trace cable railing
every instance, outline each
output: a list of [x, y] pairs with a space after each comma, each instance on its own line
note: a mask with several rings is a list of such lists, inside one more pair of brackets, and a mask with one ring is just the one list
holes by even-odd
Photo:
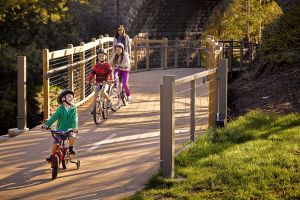
[[[93, 94], [93, 90], [90, 86], [85, 84], [85, 81], [92, 69], [92, 66], [96, 64], [96, 50], [100, 48], [106, 49], [108, 53], [108, 59], [112, 57], [113, 51], [112, 42], [113, 44], [113, 37], [109, 37], [109, 35], [105, 35], [105, 37], [101, 36], [97, 39], [93, 38], [91, 42], [87, 43], [81, 42], [79, 46], [68, 45], [66, 49], [49, 52], [48, 48], [43, 50], [43, 76], [44, 106], [44, 119], [48, 119], [57, 107], [56, 97], [59, 91], [67, 88], [75, 91], [75, 103], [78, 106], [87, 101]], [[205, 52], [201, 46], [200, 40], [191, 41], [185, 40], [168, 40], [166, 37], [161, 40], [140, 39], [136, 37], [132, 39], [132, 71], [140, 71], [172, 68], [177, 67], [204, 66], [200, 63], [205, 59], [201, 58], [205, 56]]]
[[227, 110], [227, 70], [228, 64], [227, 59], [222, 59], [223, 51], [222, 46], [212, 38], [207, 38], [205, 51], [206, 55], [206, 65], [208, 70], [186, 77], [178, 79], [172, 75], [163, 76], [163, 83], [160, 87], [160, 136], [161, 144], [160, 148], [161, 162], [161, 166], [164, 177], [174, 178], [175, 143], [178, 139], [182, 140], [182, 138], [178, 138], [178, 133], [185, 133], [189, 135], [190, 141], [194, 141], [201, 132], [202, 130], [216, 126], [219, 120], [220, 121], [226, 122]]

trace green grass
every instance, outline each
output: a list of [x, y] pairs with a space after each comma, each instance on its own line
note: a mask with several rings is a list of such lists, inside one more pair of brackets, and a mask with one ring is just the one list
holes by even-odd
[[183, 152], [176, 157], [176, 176], [181, 178], [169, 179], [162, 179], [159, 174], [152, 178], [146, 188], [142, 191], [131, 197], [127, 198], [129, 200], [144, 199], [220, 199], [300, 199], [300, 157], [297, 153], [300, 149], [300, 114], [290, 114], [282, 116], [271, 114], [266, 114], [259, 111], [253, 111], [227, 124], [227, 128], [211, 130], [194, 143], [191, 148]]

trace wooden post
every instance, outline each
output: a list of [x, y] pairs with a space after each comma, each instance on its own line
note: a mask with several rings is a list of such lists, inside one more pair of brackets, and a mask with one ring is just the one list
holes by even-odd
[[[104, 48], [108, 49], [107, 50], [107, 58], [110, 58], [109, 45], [109, 41], [107, 42], [106, 43]], [[105, 37], [109, 37], [109, 34], [105, 34]]]
[[[214, 122], [215, 116], [213, 116], [214, 114], [214, 86], [215, 74], [211, 74], [210, 76], [209, 74], [209, 107], [208, 120], [209, 128], [212, 127]], [[215, 52], [210, 52], [210, 69], [214, 69], [216, 67], [215, 56]]]
[[133, 39], [134, 51], [134, 66], [135, 70], [138, 70], [137, 65], [138, 58], [137, 49], [138, 42], [137, 39], [136, 35]]
[[249, 68], [252, 62], [253, 48], [253, 43], [251, 42], [249, 42], [249, 52], [248, 50], [249, 58]]
[[243, 66], [243, 51], [244, 47], [243, 49], [244, 43], [243, 41], [240, 41], [240, 67], [242, 70]]
[[146, 56], [146, 70], [150, 70], [149, 63], [149, 41], [147, 36], [146, 41], [146, 52], [145, 50]]
[[168, 38], [163, 38], [164, 42], [164, 68], [167, 68], [168, 66]]
[[163, 58], [165, 58], [164, 53], [165, 53], [164, 48], [165, 47], [161, 46], [161, 69], [164, 69], [165, 65], [164, 63], [165, 59]]
[[191, 104], [190, 111], [190, 141], [195, 141], [195, 104], [196, 100], [195, 102], [196, 96], [196, 82], [197, 81], [193, 80], [191, 82], [191, 89], [190, 106]]
[[189, 67], [190, 63], [190, 41], [188, 41], [188, 44], [186, 50], [186, 67]]
[[44, 111], [44, 120], [48, 119], [50, 116], [50, 95], [49, 86], [50, 88], [49, 78], [47, 73], [49, 70], [49, 51], [48, 49], [44, 49], [43, 52], [43, 82], [44, 100], [44, 107], [43, 105]]
[[180, 38], [176, 37], [175, 43], [174, 47], [175, 45], [175, 51], [174, 49], [175, 53], [175, 60], [174, 67], [178, 67], [178, 53], [179, 39]]
[[[68, 70], [68, 88], [73, 91], [74, 91], [74, 78], [73, 67], [69, 67]], [[68, 48], [71, 49], [72, 53], [72, 54], [68, 56], [68, 64], [73, 64], [73, 46], [72, 44], [68, 44]]]
[[85, 98], [85, 61], [84, 63], [85, 57], [85, 49], [84, 47], [85, 43], [83, 42], [80, 43], [81, 48], [80, 53], [80, 62], [81, 60], [80, 67], [80, 86], [81, 100]]
[[219, 75], [219, 114], [225, 116], [225, 123], [227, 120], [227, 96], [228, 78], [228, 60], [223, 58], [223, 59], [220, 60]]
[[26, 57], [24, 56], [18, 56], [17, 64], [18, 66], [18, 113], [17, 122], [18, 130], [25, 130], [27, 127], [27, 112], [26, 108], [27, 102], [26, 93], [27, 89], [26, 84], [26, 67], [27, 69], [26, 62]]
[[197, 66], [201, 67], [202, 57], [201, 59], [202, 52], [201, 39], [199, 42], [199, 48], [201, 48], [197, 50]]
[[168, 178], [172, 178], [174, 177], [175, 155], [175, 149], [174, 132], [175, 120], [174, 115], [175, 105], [174, 101], [175, 89], [175, 76], [169, 75], [167, 76], [163, 76], [163, 93], [164, 91], [162, 108], [160, 109], [163, 113], [162, 126], [163, 134], [165, 134], [163, 137], [166, 139], [162, 145], [164, 146], [163, 157], [162, 169], [163, 177]]
[[229, 47], [228, 57], [229, 67], [229, 72], [232, 72], [232, 67], [233, 53], [233, 39], [231, 39]]
[[166, 135], [165, 130], [163, 125], [164, 121], [164, 113], [162, 112], [163, 108], [163, 98], [164, 94], [163, 90], [163, 86], [161, 83], [160, 88], [160, 168], [162, 171], [162, 164], [164, 159], [163, 155], [164, 157], [164, 155], [165, 150], [166, 152], [164, 144], [166, 143], [166, 139], [165, 137]]
[[102, 42], [103, 38], [103, 35], [100, 35], [99, 38], [99, 48], [103, 48], [103, 40]]
[[200, 67], [201, 67], [201, 57], [202, 49], [197, 49], [197, 66]]
[[[93, 47], [92, 46], [91, 53], [92, 55], [90, 56], [96, 56], [92, 59], [92, 63], [91, 63], [93, 67], [96, 63], [97, 59], [96, 50], [97, 52], [96, 47], [98, 45], [94, 44], [96, 45]], [[97, 38], [92, 38], [92, 42], [96, 43], [96, 39]]]

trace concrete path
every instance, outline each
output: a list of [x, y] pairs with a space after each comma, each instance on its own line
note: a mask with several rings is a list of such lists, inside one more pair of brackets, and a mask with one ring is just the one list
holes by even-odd
[[[41, 131], [40, 127], [33, 128], [29, 133], [23, 134], [0, 144], [0, 200], [13, 199], [66, 199], [70, 200], [85, 199], [121, 199], [143, 188], [148, 179], [158, 171], [159, 167], [159, 86], [162, 81], [162, 75], [171, 74], [178, 78], [200, 72], [202, 69], [190, 68], [187, 69], [174, 69], [136, 73], [132, 73], [130, 79], [132, 93], [134, 99], [132, 103], [116, 112], [110, 112], [109, 119], [102, 121], [99, 125], [95, 125], [90, 114], [91, 106], [89, 102], [79, 108], [79, 121], [80, 125], [77, 143], [77, 157], [81, 162], [81, 168], [76, 171], [76, 165], [70, 165], [68, 170], [60, 170], [56, 180], [51, 180], [51, 169], [44, 159], [49, 155], [52, 139], [51, 135]], [[181, 133], [177, 135], [176, 143], [180, 143], [190, 136]]]

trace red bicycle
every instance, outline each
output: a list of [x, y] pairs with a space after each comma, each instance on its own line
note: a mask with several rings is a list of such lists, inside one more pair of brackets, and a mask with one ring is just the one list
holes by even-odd
[[53, 130], [49, 128], [48, 129], [51, 133], [53, 138], [56, 142], [56, 149], [55, 153], [52, 153], [50, 162], [52, 170], [52, 178], [53, 180], [57, 178], [58, 172], [61, 164], [63, 169], [67, 169], [69, 163], [75, 163], [78, 170], [80, 167], [80, 160], [74, 161], [72, 159], [69, 152], [68, 148], [65, 144], [65, 140], [67, 139], [67, 134], [71, 132], [72, 132], [72, 130], [66, 131]]

